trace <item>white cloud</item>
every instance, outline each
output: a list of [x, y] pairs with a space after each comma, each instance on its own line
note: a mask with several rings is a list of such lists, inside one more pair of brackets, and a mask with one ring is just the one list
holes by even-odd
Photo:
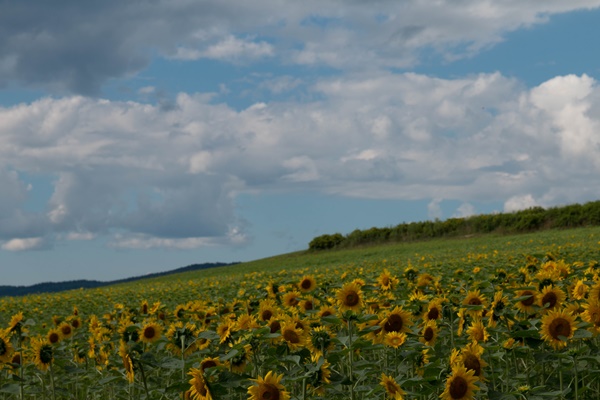
[[196, 60], [203, 58], [231, 61], [253, 60], [266, 57], [270, 57], [274, 55], [274, 47], [270, 44], [264, 41], [257, 42], [250, 40], [237, 38], [230, 34], [217, 43], [213, 44], [202, 50], [192, 48], [180, 47], [171, 58], [185, 60]]
[[34, 238], [16, 238], [9, 240], [1, 245], [1, 249], [9, 251], [20, 251], [33, 250], [42, 248], [45, 244], [44, 239], [40, 237]]
[[534, 207], [539, 205], [537, 201], [533, 197], [531, 194], [526, 194], [524, 195], [514, 196], [505, 201], [504, 208], [504, 212], [512, 212], [526, 209]]
[[476, 214], [476, 210], [475, 208], [472, 204], [468, 203], [462, 203], [457, 209], [453, 216], [453, 217], [460, 218], [464, 218], [472, 216]]
[[432, 200], [428, 203], [427, 209], [428, 207], [428, 218], [432, 220], [441, 219], [443, 215], [442, 210], [440, 204], [443, 199], [437, 198]]
[[[469, 205], [478, 201], [505, 201], [506, 211], [538, 204], [551, 205], [600, 199], [600, 168], [596, 135], [589, 130], [600, 122], [600, 92], [596, 81], [588, 76], [557, 77], [531, 89], [498, 73], [446, 80], [415, 74], [381, 73], [340, 78], [324, 78], [311, 88], [317, 100], [258, 103], [238, 111], [224, 104], [213, 104], [209, 94], [180, 94], [168, 111], [157, 105], [76, 97], [48, 98], [0, 110], [0, 183], [4, 189], [0, 196], [0, 239], [10, 248], [23, 247], [22, 238], [74, 239], [73, 232], [112, 237], [114, 246], [143, 248], [160, 247], [188, 248], [216, 243], [242, 243], [246, 234], [242, 228], [233, 236], [230, 226], [240, 226], [234, 199], [239, 192], [282, 192], [303, 189], [347, 196], [384, 199], [433, 199], [429, 208], [431, 218], [441, 217], [440, 198], [464, 203], [456, 212], [466, 215], [474, 211]], [[21, 172], [51, 175], [53, 192], [43, 211], [29, 211], [25, 205], [31, 190]], [[421, 133], [415, 134], [415, 120]]]

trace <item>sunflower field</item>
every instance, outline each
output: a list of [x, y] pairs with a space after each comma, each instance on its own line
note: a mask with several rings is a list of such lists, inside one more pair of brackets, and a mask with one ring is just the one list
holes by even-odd
[[240, 265], [103, 288], [0, 299], [0, 399], [245, 399], [258, 400], [319, 399], [600, 399], [600, 228], [576, 230], [503, 237], [450, 240], [333, 252], [326, 255], [298, 255], [277, 266], [277, 259], [262, 267]]

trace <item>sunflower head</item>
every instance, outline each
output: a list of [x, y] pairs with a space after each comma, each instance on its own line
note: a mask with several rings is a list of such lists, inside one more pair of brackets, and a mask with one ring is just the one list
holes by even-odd
[[141, 329], [140, 334], [140, 338], [142, 342], [147, 343], [153, 343], [160, 339], [162, 332], [162, 326], [155, 322], [151, 321], [145, 324]]
[[445, 389], [440, 397], [444, 400], [472, 400], [474, 397], [474, 392], [480, 388], [474, 383], [478, 381], [478, 379], [474, 374], [474, 370], [467, 370], [464, 366], [458, 365], [452, 368], [452, 373], [446, 381]]
[[557, 310], [548, 312], [542, 319], [541, 336], [546, 342], [555, 349], [558, 349], [566, 347], [568, 339], [572, 338], [576, 329], [574, 317], [565, 310]]
[[382, 373], [380, 384], [385, 390], [389, 398], [394, 399], [403, 399], [405, 393], [400, 386], [395, 380], [392, 376], [389, 376]]
[[212, 400], [212, 396], [206, 382], [201, 369], [191, 368], [188, 373], [192, 378], [188, 381], [191, 386], [188, 392], [190, 399], [199, 400]]
[[38, 369], [45, 371], [48, 369], [54, 358], [54, 354], [52, 345], [48, 342], [44, 340], [40, 339], [33, 339], [32, 342], [32, 346], [34, 357], [34, 362]]
[[289, 394], [281, 383], [283, 375], [274, 374], [273, 371], [269, 371], [264, 377], [259, 376], [256, 380], [253, 380], [256, 383], [248, 388], [248, 393], [250, 396], [247, 400], [261, 400], [265, 399], [276, 400], [289, 400], [290, 398]]
[[304, 293], [311, 292], [316, 289], [317, 285], [316, 281], [314, 277], [310, 275], [305, 275], [300, 281], [298, 285], [299, 289]]
[[339, 307], [341, 311], [351, 311], [356, 312], [363, 308], [363, 294], [361, 289], [359, 285], [355, 283], [346, 283], [337, 293], [337, 298]]
[[13, 348], [10, 341], [6, 335], [2, 332], [0, 330], [0, 362], [5, 363], [7, 363], [11, 361], [13, 353]]

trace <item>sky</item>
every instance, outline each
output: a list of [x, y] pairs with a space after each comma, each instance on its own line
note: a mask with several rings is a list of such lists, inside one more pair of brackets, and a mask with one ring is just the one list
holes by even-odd
[[304, 249], [315, 236], [412, 222], [600, 200], [600, 43], [600, 0], [435, 0], [312, 1], [260, 0], [249, 2], [227, 0], [83, 1], [8, 0], [0, 3], [0, 265], [3, 286], [81, 279], [111, 280], [173, 269], [195, 263], [248, 261]]

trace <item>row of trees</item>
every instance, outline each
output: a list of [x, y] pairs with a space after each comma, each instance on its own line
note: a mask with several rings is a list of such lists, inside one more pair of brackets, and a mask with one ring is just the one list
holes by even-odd
[[314, 238], [309, 244], [309, 250], [323, 250], [335, 248], [345, 248], [369, 244], [420, 240], [444, 237], [453, 237], [489, 233], [523, 233], [546, 229], [579, 227], [600, 225], [600, 200], [583, 204], [576, 204], [545, 209], [541, 207], [535, 207], [511, 213], [502, 213], [478, 215], [465, 218], [452, 218], [445, 220], [427, 221], [404, 223], [391, 227], [378, 228], [374, 227], [364, 230], [357, 229], [346, 235], [338, 233], [322, 235]]

